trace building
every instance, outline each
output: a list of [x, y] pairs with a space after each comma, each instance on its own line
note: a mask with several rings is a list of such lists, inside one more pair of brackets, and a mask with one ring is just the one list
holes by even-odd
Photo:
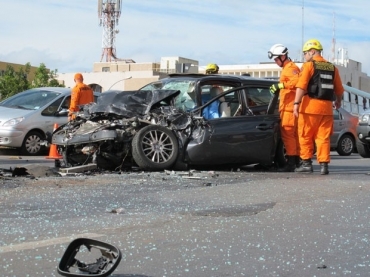
[[[334, 63], [338, 69], [343, 83], [363, 91], [370, 93], [370, 78], [367, 74], [362, 72], [362, 63], [352, 60], [348, 59], [344, 61], [342, 60], [336, 60]], [[239, 65], [219, 65], [219, 74], [228, 74], [237, 75], [248, 74], [252, 77], [263, 78], [280, 78], [281, 68], [273, 62], [268, 62], [266, 63], [255, 64]], [[199, 73], [205, 73], [206, 66], [199, 66]], [[300, 67], [302, 66], [302, 62], [296, 62], [297, 66]]]
[[[158, 80], [167, 76], [172, 73], [198, 73], [198, 61], [180, 57], [162, 57], [160, 63], [151, 62], [147, 63], [142, 63], [128, 62], [123, 60], [119, 60], [110, 62], [98, 62], [93, 64], [93, 72], [88, 72], [82, 73], [84, 77], [84, 82], [93, 88], [95, 91], [102, 92], [113, 89], [122, 90], [136, 90], [151, 82]], [[73, 87], [75, 84], [73, 79], [75, 72], [71, 73], [59, 73], [57, 79], [67, 87]]]
[[[4, 74], [4, 73], [8, 66], [11, 66], [17, 73], [21, 68], [25, 69], [25, 65], [16, 64], [12, 63], [4, 62], [0, 62], [0, 76], [1, 78]], [[34, 80], [35, 75], [38, 68], [39, 67], [32, 66], [31, 65], [29, 74], [27, 76], [27, 80], [31, 82], [33, 80]]]
[[[135, 90], [140, 88], [149, 83], [165, 77], [169, 74], [174, 73], [205, 73], [205, 66], [199, 66], [198, 61], [181, 57], [162, 57], [160, 63], [153, 62], [145, 63], [139, 63], [122, 61], [104, 62], [98, 62], [93, 64], [93, 72], [89, 72], [83, 73], [85, 83], [93, 87], [95, 91], [103, 92], [110, 89], [127, 90]], [[262, 78], [279, 78], [282, 69], [274, 63], [270, 62], [263, 62], [258, 64], [232, 65], [219, 65], [220, 69], [218, 73], [223, 74], [239, 75], [248, 74], [253, 77]], [[339, 70], [341, 76], [342, 82], [360, 90], [370, 93], [370, 78], [367, 74], [362, 72], [362, 67], [361, 63], [349, 59], [344, 61], [334, 61]], [[57, 79], [61, 81], [66, 87], [74, 87], [73, 73], [58, 74]], [[296, 62], [299, 67], [303, 66], [301, 62]]]
[[[113, 89], [122, 90], [137, 90], [149, 83], [165, 77], [172, 73], [205, 73], [205, 66], [200, 66], [198, 61], [182, 57], [162, 57], [159, 62], [136, 63], [131, 60], [120, 60], [109, 62], [98, 62], [94, 63], [92, 72], [81, 72], [84, 77], [84, 82], [92, 87], [95, 91], [102, 92]], [[343, 83], [363, 91], [370, 93], [370, 78], [367, 74], [362, 72], [362, 63], [348, 59], [340, 59], [334, 61], [339, 70], [341, 77]], [[273, 62], [262, 62], [258, 64], [230, 65], [219, 65], [220, 69], [218, 73], [223, 74], [241, 75], [248, 74], [253, 77], [262, 78], [278, 78], [282, 69]], [[67, 87], [73, 87], [75, 84], [73, 79], [75, 72], [69, 73], [58, 73], [56, 78]], [[0, 74], [5, 70], [7, 65], [13, 66], [17, 71], [23, 65], [0, 62]], [[33, 79], [37, 67], [31, 67], [31, 72], [28, 79]], [[303, 63], [296, 62], [299, 68]]]

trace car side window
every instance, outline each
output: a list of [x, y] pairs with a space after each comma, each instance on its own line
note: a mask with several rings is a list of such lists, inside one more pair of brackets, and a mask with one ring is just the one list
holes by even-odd
[[233, 91], [233, 92], [226, 94], [224, 98], [225, 98], [225, 101], [230, 108], [230, 116], [240, 116], [243, 112], [243, 108], [240, 99], [240, 92], [238, 91]]
[[341, 118], [341, 116], [338, 110], [334, 109], [333, 112], [333, 119], [336, 120], [340, 120]]
[[[209, 119], [229, 117], [239, 116], [239, 115], [243, 114], [242, 105], [240, 99], [240, 91], [233, 91], [226, 94], [210, 102], [209, 101], [203, 110], [202, 114], [205, 119]], [[214, 86], [211, 91], [213, 91], [216, 89]], [[211, 92], [211, 97], [212, 95], [213, 92]]]
[[234, 87], [227, 85], [227, 86], [222, 84], [217, 83], [210, 85], [204, 85], [200, 87], [201, 98], [202, 100], [202, 105], [203, 105], [209, 101], [217, 95], [212, 95], [212, 88], [217, 88], [219, 92], [220, 93], [224, 92], [233, 88], [235, 88]]
[[266, 105], [268, 105], [270, 101], [271, 97], [271, 95], [268, 88], [256, 87], [251, 87], [246, 89], [247, 93], [246, 95], [247, 99], [247, 105], [250, 107]]
[[42, 111], [41, 114], [41, 115], [46, 116], [55, 116], [55, 114], [58, 110], [59, 107], [61, 103], [63, 98], [60, 98], [56, 100]]
[[[67, 96], [67, 98], [66, 96], [61, 106], [61, 109], [67, 109], [68, 111], [70, 104], [71, 96]], [[95, 96], [94, 95], [94, 99], [95, 103], [97, 101], [97, 97]]]
[[179, 90], [180, 94], [176, 97], [175, 104], [176, 108], [177, 108], [184, 111], [189, 111], [195, 108], [196, 104], [193, 98], [195, 95], [195, 84], [194, 82], [184, 81], [183, 82], [179, 81], [177, 82], [173, 82], [165, 84], [161, 89], [166, 89]]

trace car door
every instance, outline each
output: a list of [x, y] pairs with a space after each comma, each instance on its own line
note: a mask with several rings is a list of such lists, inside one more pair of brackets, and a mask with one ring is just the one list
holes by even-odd
[[[243, 115], [233, 112], [230, 116], [210, 119], [205, 122], [204, 126], [195, 129], [189, 142], [186, 149], [186, 158], [189, 164], [207, 165], [218, 164], [248, 164], [261, 163], [268, 164], [273, 162], [278, 136], [280, 119], [278, 115]], [[242, 106], [242, 110], [245, 109], [239, 89], [234, 89], [216, 98], [201, 108], [204, 109], [213, 102], [222, 97], [233, 106]]]
[[70, 99], [71, 96], [67, 96], [59, 97], [59, 98], [45, 108], [41, 113], [42, 117], [44, 121], [45, 130], [43, 131], [52, 133], [54, 128], [54, 124], [58, 124], [58, 126], [59, 126], [68, 122], [68, 113], [63, 113], [61, 114], [59, 113], [63, 105], [66, 105], [61, 103], [66, 103], [67, 99]]
[[336, 147], [336, 144], [339, 138], [339, 136], [342, 130], [345, 126], [345, 122], [344, 122], [340, 113], [337, 109], [333, 109], [333, 117], [334, 121], [333, 130], [333, 134], [332, 134], [330, 139], [332, 147]]

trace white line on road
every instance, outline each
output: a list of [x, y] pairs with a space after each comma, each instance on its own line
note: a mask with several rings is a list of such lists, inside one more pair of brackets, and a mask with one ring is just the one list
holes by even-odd
[[104, 236], [104, 235], [92, 233], [82, 233], [84, 234], [79, 234], [71, 236], [50, 239], [38, 241], [21, 243], [7, 246], [0, 247], [0, 253], [3, 253], [17, 251], [23, 250], [34, 249], [42, 247], [70, 242], [75, 239], [80, 238], [95, 238]]

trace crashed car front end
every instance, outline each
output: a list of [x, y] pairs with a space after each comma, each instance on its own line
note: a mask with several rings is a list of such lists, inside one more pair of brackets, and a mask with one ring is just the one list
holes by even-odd
[[[175, 162], [180, 151], [179, 146], [185, 144], [180, 140], [186, 140], [191, 134], [192, 119], [189, 114], [176, 110], [172, 104], [179, 91], [159, 90], [157, 91], [146, 91], [124, 92], [116, 91], [104, 93], [99, 99], [98, 103], [92, 103], [85, 106], [75, 120], [71, 121], [54, 131], [52, 141], [58, 148], [58, 152], [62, 155], [66, 167], [77, 166], [95, 162], [99, 168], [114, 170], [130, 167], [136, 163], [141, 167], [153, 170], [160, 170]], [[140, 133], [140, 139], [134, 139]]]
[[130, 148], [130, 142], [133, 136], [137, 131], [137, 119], [129, 120], [118, 120], [110, 119], [100, 120], [96, 122], [89, 120], [84, 121], [80, 119], [78, 122], [70, 122], [56, 130], [53, 135], [52, 143], [58, 146], [58, 151], [62, 153], [63, 159], [67, 167], [81, 165], [89, 163], [97, 163], [100, 167], [110, 169], [117, 166], [122, 161], [122, 157], [128, 155]]

